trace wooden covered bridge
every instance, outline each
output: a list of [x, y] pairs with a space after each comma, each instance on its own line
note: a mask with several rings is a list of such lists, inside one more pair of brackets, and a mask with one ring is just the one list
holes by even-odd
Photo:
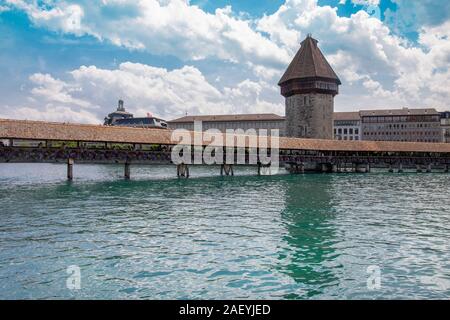
[[[0, 162], [64, 162], [68, 164], [68, 178], [72, 179], [73, 163], [124, 163], [124, 176], [130, 178], [130, 164], [173, 164], [177, 166], [178, 176], [189, 177], [189, 162], [177, 163], [172, 162], [172, 151], [179, 145], [179, 140], [174, 138], [171, 130], [159, 129], [147, 129], [93, 125], [0, 119]], [[188, 132], [192, 139], [190, 158], [194, 159], [196, 151], [201, 153], [209, 146], [223, 149], [223, 159], [211, 164], [220, 165], [221, 174], [231, 175], [235, 164], [239, 155], [244, 155], [243, 161], [237, 161], [238, 165], [256, 165], [259, 174], [262, 168], [273, 163], [259, 159], [262, 139], [266, 140], [269, 148], [273, 147], [268, 155], [273, 157], [276, 151], [279, 164], [293, 173], [302, 173], [306, 171], [337, 172], [352, 170], [358, 172], [369, 172], [372, 167], [386, 168], [390, 171], [411, 169], [430, 172], [436, 170], [447, 173], [450, 163], [450, 144], [440, 143], [423, 143], [368, 141], [344, 141], [290, 138], [280, 137], [276, 145], [268, 138], [234, 134], [231, 139], [226, 139], [222, 142], [213, 141], [210, 134], [198, 132]], [[237, 146], [239, 141], [245, 144]]]

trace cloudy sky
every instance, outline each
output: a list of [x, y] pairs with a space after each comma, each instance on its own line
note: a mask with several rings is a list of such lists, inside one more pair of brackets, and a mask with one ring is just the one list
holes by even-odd
[[375, 108], [406, 107], [434, 107], [440, 110], [450, 110], [450, 1], [443, 0], [190, 0], [0, 0], [0, 118], [9, 118], [98, 123], [115, 108], [119, 98], [125, 99], [126, 109], [142, 117], [148, 112], [170, 120], [185, 114], [212, 114], [269, 112], [284, 114], [284, 103], [276, 84], [308, 32], [312, 34], [342, 81], [341, 94], [336, 97], [335, 110], [342, 111]]

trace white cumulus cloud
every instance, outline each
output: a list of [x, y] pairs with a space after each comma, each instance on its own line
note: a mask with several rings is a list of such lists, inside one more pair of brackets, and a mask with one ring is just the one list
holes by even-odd
[[230, 7], [217, 9], [214, 14], [208, 13], [186, 1], [180, 0], [163, 1], [151, 0], [105, 0], [100, 2], [83, 0], [79, 1], [70, 1], [46, 2], [44, 6], [35, 1], [17, 0], [6, 0], [6, 2], [26, 12], [34, 24], [38, 26], [43, 26], [55, 31], [60, 31], [77, 35], [90, 35], [102, 40], [106, 40], [114, 44], [132, 49], [145, 50], [156, 54], [176, 56], [182, 60], [196, 60], [214, 57], [230, 61], [238, 61], [247, 60], [260, 64], [272, 64], [279, 65], [287, 62], [289, 57], [287, 52], [253, 30], [251, 26], [252, 22], [233, 15]]
[[115, 110], [118, 98], [124, 99], [128, 110], [132, 112], [137, 116], [145, 116], [148, 112], [169, 120], [178, 116], [183, 116], [186, 112], [190, 114], [207, 114], [242, 113], [251, 109], [255, 112], [278, 112], [282, 111], [282, 105], [266, 101], [261, 96], [261, 92], [267, 89], [268, 84], [264, 82], [255, 82], [247, 79], [237, 84], [233, 87], [224, 87], [221, 91], [209, 83], [197, 68], [190, 66], [185, 66], [179, 69], [169, 70], [136, 63], [127, 62], [122, 64], [116, 69], [103, 69], [93, 66], [83, 66], [70, 72], [65, 80], [57, 79], [48, 74], [34, 74], [29, 78], [33, 86], [26, 106], [6, 107], [0, 116], [4, 118], [19, 118], [98, 123], [109, 113]]
[[[85, 34], [134, 50], [144, 50], [154, 54], [176, 56], [188, 65], [172, 70], [128, 62], [113, 70], [103, 69], [93, 66], [79, 68], [70, 72], [68, 79], [60, 80], [44, 73], [31, 76], [33, 87], [30, 93], [30, 103], [57, 106], [62, 105], [78, 112], [88, 112], [98, 121], [113, 107], [119, 95], [125, 99], [133, 112], [144, 114], [147, 110], [168, 119], [186, 113], [272, 112], [283, 113], [284, 109], [277, 85], [279, 78], [299, 47], [301, 40], [309, 33], [319, 40], [319, 45], [342, 80], [341, 93], [336, 99], [336, 109], [341, 110], [402, 107], [434, 107], [447, 110], [450, 99], [450, 31], [449, 18], [440, 23], [425, 23], [418, 29], [419, 39], [415, 44], [393, 32], [391, 26], [362, 10], [348, 17], [339, 16], [336, 8], [318, 5], [317, 0], [287, 0], [274, 13], [251, 20], [234, 15], [230, 6], [208, 13], [186, 1], [177, 0], [157, 1], [105, 0], [101, 2], [79, 1], [48, 2], [46, 6], [40, 5], [36, 1], [6, 0], [8, 4], [26, 12], [34, 24], [54, 31], [79, 35]], [[199, 59], [209, 62], [214, 66], [213, 86], [207, 79], [208, 75], [199, 67], [193, 67]], [[230, 72], [223, 60], [238, 66], [232, 76], [234, 83], [230, 85]], [[378, 1], [365, 1], [353, 0], [354, 4], [377, 5]], [[403, 6], [407, 4], [403, 1], [395, 0]]]

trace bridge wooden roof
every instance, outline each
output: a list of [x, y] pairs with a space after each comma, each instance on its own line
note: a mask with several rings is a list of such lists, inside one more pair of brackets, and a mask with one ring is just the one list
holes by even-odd
[[[129, 143], [154, 144], [165, 144], [170, 145], [177, 144], [177, 141], [171, 140], [172, 130], [160, 129], [149, 129], [80, 124], [63, 123], [36, 121], [16, 120], [0, 119], [0, 139], [7, 139], [11, 138], [20, 139], [49, 140], [83, 141], [96, 142]], [[287, 138], [280, 138], [280, 149], [331, 151], [374, 152], [425, 152], [450, 153], [450, 143], [429, 143], [395, 142], [365, 141], [347, 141], [325, 140], [309, 139]], [[207, 135], [203, 135], [203, 144], [208, 145], [210, 140]], [[237, 139], [238, 135], [233, 138]]]

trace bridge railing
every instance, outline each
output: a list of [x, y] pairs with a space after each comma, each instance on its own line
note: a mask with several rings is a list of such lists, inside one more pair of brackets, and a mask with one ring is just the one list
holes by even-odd
[[0, 161], [7, 162], [46, 162], [66, 160], [70, 158], [76, 161], [91, 162], [119, 162], [123, 161], [162, 162], [166, 162], [170, 163], [171, 159], [171, 153], [166, 151], [151, 151], [117, 150], [87, 149], [79, 149], [73, 148], [63, 149], [41, 148], [28, 148], [4, 147], [0, 149]]
[[406, 165], [423, 164], [429, 164], [446, 165], [450, 164], [450, 157], [437, 157], [423, 156], [419, 157], [409, 156], [379, 156], [375, 155], [363, 156], [304, 156], [280, 156], [280, 162], [287, 163], [317, 163], [340, 164], [352, 163], [357, 164], [389, 165], [401, 164]]
[[[56, 162], [71, 159], [81, 162], [126, 162], [171, 163], [172, 159], [171, 151], [118, 150], [112, 149], [59, 148], [5, 147], [0, 147], [0, 162]], [[427, 154], [415, 155], [395, 154], [391, 155], [379, 154], [369, 154], [363, 155], [347, 153], [343, 154], [336, 153], [332, 154], [321, 153], [319, 152], [315, 155], [306, 154], [290, 155], [280, 152], [279, 157], [279, 163], [317, 163], [340, 164], [348, 163], [381, 165], [385, 164], [389, 164], [393, 165], [398, 164], [410, 165], [419, 164], [430, 164], [446, 165], [450, 164], [450, 155], [433, 155]], [[243, 155], [235, 152], [232, 158], [232, 164], [257, 164], [258, 154], [253, 152], [247, 152]], [[191, 154], [191, 160], [194, 160], [194, 151]], [[225, 152], [223, 162], [231, 159], [226, 159], [226, 154]], [[237, 162], [241, 159], [241, 163]]]

